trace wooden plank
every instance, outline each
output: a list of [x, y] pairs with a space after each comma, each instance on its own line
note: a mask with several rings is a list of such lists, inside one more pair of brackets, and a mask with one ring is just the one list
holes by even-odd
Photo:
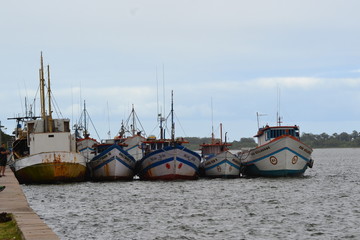
[[5, 177], [0, 177], [0, 185], [7, 187], [0, 194], [0, 212], [5, 212], [13, 214], [18, 225], [23, 235], [26, 240], [38, 240], [45, 239], [54, 240], [59, 238], [40, 218], [30, 207], [20, 185], [15, 176], [13, 172], [7, 167], [5, 171]]

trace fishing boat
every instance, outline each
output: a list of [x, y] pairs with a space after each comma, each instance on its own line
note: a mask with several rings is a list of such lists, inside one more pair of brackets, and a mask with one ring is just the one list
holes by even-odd
[[130, 114], [126, 121], [121, 123], [121, 128], [118, 135], [113, 139], [102, 140], [102, 143], [94, 145], [94, 158], [89, 163], [90, 175], [92, 180], [100, 181], [101, 180], [130, 180], [134, 178], [136, 161], [142, 158], [142, 152], [140, 148], [141, 144], [146, 138], [142, 136], [143, 130], [139, 130], [137, 122], [141, 125], [133, 106]]
[[118, 135], [115, 138], [120, 140], [120, 142], [124, 143], [123, 149], [128, 152], [131, 156], [133, 156], [136, 161], [140, 160], [142, 157], [142, 151], [141, 146], [142, 142], [146, 140], [145, 136], [146, 136], [145, 130], [144, 130], [136, 113], [133, 104], [132, 109], [132, 110], [129, 116], [124, 123], [124, 120], [121, 125], [121, 128]]
[[88, 164], [90, 171], [90, 176], [92, 180], [97, 181], [122, 180], [129, 180], [133, 179], [135, 172], [134, 173], [136, 163], [134, 158], [125, 150], [123, 148], [124, 144], [118, 139], [107, 139], [98, 144], [94, 146], [95, 151], [95, 155], [92, 159]]
[[99, 143], [97, 140], [91, 137], [88, 128], [87, 118], [90, 118], [89, 114], [86, 109], [86, 104], [84, 100], [84, 107], [80, 117], [80, 121], [76, 124], [74, 125], [76, 140], [77, 148], [80, 153], [84, 156], [87, 163], [95, 156], [95, 151], [94, 146]]
[[[160, 138], [157, 140], [155, 136], [151, 136], [142, 144], [143, 158], [137, 162], [137, 174], [141, 180], [162, 180], [197, 179], [199, 175], [198, 176], [199, 167], [201, 159], [199, 154], [181, 145], [188, 142], [181, 138], [175, 139], [175, 125], [173, 119], [174, 112], [173, 109], [173, 100], [172, 100], [171, 107], [171, 139], [165, 139], [165, 130], [163, 126], [165, 119], [159, 113], [160, 127]], [[173, 92], [172, 94], [172, 99], [173, 99]]]
[[204, 177], [215, 178], [235, 178], [240, 176], [240, 165], [241, 165], [239, 157], [237, 155], [230, 152], [228, 147], [232, 145], [226, 142], [226, 133], [225, 136], [225, 142], [222, 141], [222, 124], [220, 124], [220, 136], [221, 134], [220, 140], [215, 140], [213, 132], [212, 135], [211, 144], [205, 144], [200, 145], [201, 147], [201, 155], [203, 160], [200, 166], [200, 171]]
[[[45, 83], [43, 62], [43, 58], [41, 53], [41, 67], [39, 71], [40, 75], [40, 93], [41, 113], [41, 117], [29, 116], [16, 118], [18, 122], [15, 132], [16, 138], [13, 144], [13, 163], [12, 167], [19, 182], [22, 183], [45, 183], [68, 182], [83, 181], [85, 177], [86, 167], [86, 159], [77, 151], [75, 135], [70, 132], [70, 119], [52, 119], [50, 76], [49, 66], [47, 66], [48, 78], [47, 90], [48, 100], [48, 108], [46, 113], [45, 100]], [[25, 127], [21, 129], [20, 120], [24, 123]]]
[[295, 125], [293, 126], [270, 126], [266, 125], [265, 127], [259, 128], [258, 133], [253, 137], [256, 137], [258, 141], [258, 146], [255, 148], [240, 153], [241, 165], [241, 173], [246, 176], [284, 177], [287, 176], [302, 176], [308, 167], [312, 168], [313, 164], [313, 161], [311, 157], [312, 148], [300, 141], [299, 127]]

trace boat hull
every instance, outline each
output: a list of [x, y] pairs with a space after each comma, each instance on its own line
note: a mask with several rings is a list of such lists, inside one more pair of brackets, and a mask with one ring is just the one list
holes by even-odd
[[242, 168], [241, 171], [243, 175], [248, 176], [282, 177], [289, 176], [299, 176], [303, 175], [307, 168], [312, 166], [312, 161], [311, 157], [312, 149], [294, 137], [290, 136], [281, 136], [268, 143], [251, 150], [240, 154]]
[[201, 164], [201, 168], [203, 173], [205, 177], [214, 178], [235, 178], [240, 176], [240, 165], [241, 167], [240, 159], [235, 155], [228, 151], [224, 151], [214, 156], [208, 158], [204, 160]]
[[182, 146], [170, 146], [162, 149], [156, 150], [150, 153], [137, 162], [138, 175], [141, 180], [187, 180], [198, 179], [198, 173], [200, 162], [200, 156], [196, 153]]
[[78, 139], [77, 142], [77, 149], [85, 158], [86, 162], [88, 162], [95, 156], [94, 151], [94, 145], [98, 143], [97, 142], [95, 139], [89, 138], [85, 138], [81, 139]]
[[64, 182], [76, 182], [85, 180], [86, 169], [86, 165], [85, 158], [81, 155], [77, 153], [71, 152], [50, 152], [46, 153], [41, 153], [18, 159], [14, 162], [13, 169], [17, 178], [20, 183], [31, 184], [51, 183]]
[[125, 180], [129, 180], [133, 179], [135, 167], [135, 159], [118, 145], [114, 144], [99, 154], [94, 157], [88, 164], [90, 171], [91, 179], [95, 181]]

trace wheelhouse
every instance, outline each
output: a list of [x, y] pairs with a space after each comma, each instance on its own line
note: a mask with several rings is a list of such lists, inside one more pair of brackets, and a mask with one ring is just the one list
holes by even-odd
[[295, 125], [296, 126], [277, 126], [273, 127], [265, 126], [264, 128], [260, 128], [257, 135], [253, 136], [258, 138], [258, 145], [261, 145], [265, 143], [269, 142], [274, 139], [283, 136], [292, 136], [298, 139], [300, 138], [299, 127]]

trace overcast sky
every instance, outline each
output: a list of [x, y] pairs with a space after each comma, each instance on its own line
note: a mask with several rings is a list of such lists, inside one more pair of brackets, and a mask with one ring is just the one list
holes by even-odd
[[44, 54], [44, 64], [50, 64], [53, 94], [63, 117], [68, 118], [74, 123], [78, 118], [82, 101], [86, 100], [87, 109], [101, 138], [106, 138], [109, 130], [115, 136], [122, 120], [128, 117], [133, 103], [147, 135], [158, 135], [157, 121], [158, 105], [169, 113], [171, 90], [174, 90], [174, 108], [176, 116], [176, 135], [186, 137], [210, 137], [213, 124], [217, 137], [220, 122], [230, 141], [255, 135], [257, 128], [256, 112], [267, 115], [260, 117], [260, 125], [276, 124], [276, 115], [279, 108], [284, 125], [297, 124], [304, 133], [335, 133], [359, 131], [360, 109], [360, 0], [252, 0], [190, 0], [108, 0], [102, 1], [88, 0], [18, 1], [2, 1], [0, 9], [0, 36], [1, 122], [6, 128], [5, 133], [11, 133], [16, 123], [6, 119], [25, 114], [25, 96], [30, 103], [37, 95], [40, 52]]

